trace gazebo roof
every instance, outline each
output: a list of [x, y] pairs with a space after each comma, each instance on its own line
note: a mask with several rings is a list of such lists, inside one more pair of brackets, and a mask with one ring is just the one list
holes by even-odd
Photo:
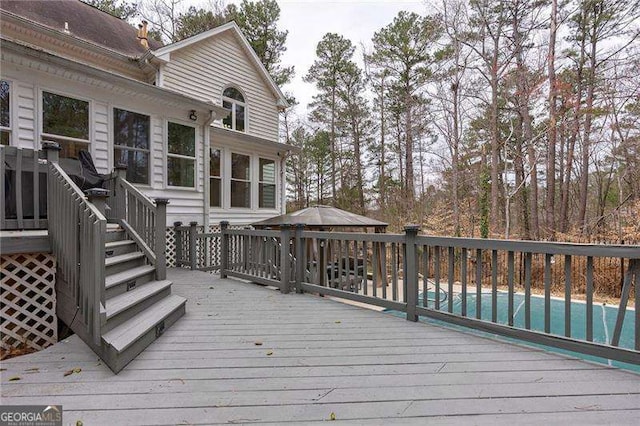
[[387, 227], [388, 224], [380, 221], [329, 206], [319, 205], [299, 210], [295, 212], [274, 217], [258, 222], [251, 224], [256, 227], [277, 227], [284, 224], [303, 224], [309, 227], [319, 228], [328, 227]]

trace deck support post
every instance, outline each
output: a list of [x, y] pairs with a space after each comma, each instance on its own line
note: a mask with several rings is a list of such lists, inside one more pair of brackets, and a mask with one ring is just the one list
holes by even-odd
[[229, 222], [227, 221], [221, 221], [220, 224], [221, 236], [220, 251], [220, 278], [227, 278], [228, 263], [229, 243], [229, 236], [227, 233]]
[[290, 266], [290, 257], [289, 259], [290, 250], [291, 224], [283, 224], [280, 226], [281, 234], [280, 257], [281, 280], [280, 287], [280, 291], [285, 294], [289, 293], [290, 289], [290, 277], [291, 273]]
[[155, 245], [154, 249], [156, 257], [156, 280], [166, 280], [166, 220], [167, 204], [169, 203], [169, 199], [165, 198], [155, 198], [156, 207], [155, 228], [155, 237], [154, 241]]
[[189, 233], [189, 254], [190, 270], [196, 270], [197, 266], [197, 259], [196, 250], [197, 244], [196, 240], [197, 226], [197, 222], [193, 220], [190, 224]]
[[416, 310], [418, 298], [418, 285], [417, 262], [416, 239], [419, 229], [419, 225], [408, 225], [404, 227], [405, 233], [405, 261], [406, 269], [404, 272], [404, 282], [407, 306], [406, 311], [407, 316], [406, 320], [415, 322], [418, 321], [418, 315]]
[[306, 267], [305, 262], [305, 258], [304, 254], [305, 246], [304, 242], [302, 238], [302, 233], [304, 229], [305, 225], [300, 223], [295, 225], [295, 244], [294, 242], [295, 250], [295, 283], [296, 293], [303, 293], [302, 287], [302, 283], [304, 280], [304, 274]]

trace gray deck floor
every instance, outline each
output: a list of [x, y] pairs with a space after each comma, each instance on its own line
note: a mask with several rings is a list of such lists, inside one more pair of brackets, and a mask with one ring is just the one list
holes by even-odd
[[[84, 425], [201, 424], [262, 422], [275, 424], [324, 422], [335, 415], [336, 423], [367, 424], [542, 424], [636, 424], [640, 416], [640, 375], [536, 350], [420, 323], [310, 295], [283, 295], [271, 289], [233, 280], [221, 280], [209, 274], [182, 270], [169, 270], [175, 293], [188, 297], [187, 314], [116, 377], [78, 338], [72, 337], [44, 351], [3, 362], [1, 404], [63, 404], [65, 425], [81, 420]], [[77, 368], [82, 371], [65, 376], [65, 372]]]

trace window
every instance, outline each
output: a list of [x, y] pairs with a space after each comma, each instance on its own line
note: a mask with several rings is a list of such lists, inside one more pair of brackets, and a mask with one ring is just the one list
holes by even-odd
[[223, 95], [223, 107], [230, 110], [229, 115], [223, 119], [223, 126], [226, 128], [244, 132], [246, 127], [246, 106], [244, 98], [240, 91], [235, 88], [231, 87], [224, 90]]
[[276, 208], [276, 169], [274, 160], [259, 158], [259, 208]]
[[210, 152], [210, 207], [222, 207], [221, 196], [221, 187], [222, 183], [221, 178], [221, 150], [217, 149], [212, 149]]
[[127, 173], [126, 178], [129, 182], [144, 184], [149, 184], [150, 126], [150, 118], [149, 116], [115, 108], [114, 109], [114, 164], [125, 164], [127, 167]]
[[195, 188], [195, 128], [170, 122], [168, 124], [168, 146], [167, 169], [167, 185], [172, 186]]
[[231, 207], [251, 208], [250, 156], [232, 153], [231, 190]]
[[11, 133], [11, 123], [10, 92], [10, 86], [9, 82], [0, 79], [0, 145], [10, 145]]
[[88, 150], [89, 144], [89, 102], [47, 92], [42, 92], [42, 133], [43, 139], [52, 140], [60, 143], [62, 150], [59, 155], [64, 158], [78, 158], [78, 154], [80, 150]]

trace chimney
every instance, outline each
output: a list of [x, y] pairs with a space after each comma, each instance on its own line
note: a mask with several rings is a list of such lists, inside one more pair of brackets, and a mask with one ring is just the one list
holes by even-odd
[[138, 36], [137, 36], [142, 46], [148, 49], [149, 48], [148, 39], [147, 37], [148, 31], [147, 27], [148, 23], [146, 20], [143, 20], [141, 24], [138, 25]]

